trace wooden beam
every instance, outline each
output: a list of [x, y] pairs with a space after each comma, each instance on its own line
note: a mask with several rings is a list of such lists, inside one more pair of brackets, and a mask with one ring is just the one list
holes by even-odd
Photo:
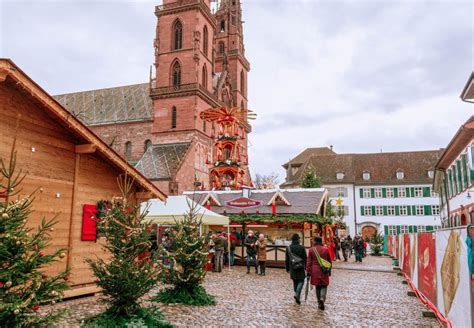
[[154, 196], [152, 192], [136, 192], [135, 195], [136, 199], [139, 200], [146, 200], [154, 198]]
[[8, 69], [2, 68], [0, 68], [0, 82], [4, 82], [6, 78], [9, 73]]
[[80, 145], [76, 145], [75, 150], [76, 154], [90, 154], [95, 153], [97, 146], [94, 144], [84, 144]]
[[73, 237], [72, 239], [74, 228], [73, 230], [73, 225], [75, 220], [76, 212], [76, 204], [77, 192], [80, 164], [80, 154], [76, 154], [74, 172], [73, 188], [72, 192], [71, 209], [71, 213], [69, 223], [68, 249], [67, 252], [67, 260], [66, 269], [69, 270], [71, 269], [72, 259], [73, 259], [72, 254], [72, 245]]

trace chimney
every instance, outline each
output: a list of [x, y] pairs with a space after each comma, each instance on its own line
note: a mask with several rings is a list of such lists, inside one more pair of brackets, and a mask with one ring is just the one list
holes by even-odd
[[333, 148], [333, 145], [330, 145], [330, 149], [332, 152]]

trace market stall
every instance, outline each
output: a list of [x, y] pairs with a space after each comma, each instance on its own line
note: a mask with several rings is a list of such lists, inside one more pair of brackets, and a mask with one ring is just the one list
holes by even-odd
[[[243, 242], [247, 233], [250, 229], [257, 234], [264, 234], [267, 240], [267, 265], [279, 267], [284, 266], [286, 247], [290, 244], [291, 236], [296, 233], [300, 235], [304, 247], [310, 247], [312, 238], [316, 235], [322, 235], [325, 240], [331, 240], [334, 230], [331, 220], [325, 217], [328, 197], [326, 189], [320, 188], [313, 189], [269, 190], [255, 190], [245, 189], [237, 191], [202, 191], [195, 194], [196, 201], [213, 211], [228, 216], [231, 222], [230, 227], [234, 234], [240, 237], [240, 244], [236, 248], [235, 253], [236, 263], [241, 264], [245, 263], [246, 251]], [[194, 193], [184, 193], [190, 196]]]

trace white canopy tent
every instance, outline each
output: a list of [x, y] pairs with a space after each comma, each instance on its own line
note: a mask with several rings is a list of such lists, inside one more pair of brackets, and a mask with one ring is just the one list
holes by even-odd
[[151, 223], [156, 224], [158, 230], [160, 225], [171, 225], [175, 224], [176, 220], [182, 220], [189, 211], [190, 207], [195, 207], [196, 212], [202, 223], [200, 229], [200, 233], [202, 236], [202, 225], [222, 225], [227, 227], [227, 235], [228, 245], [230, 245], [229, 234], [230, 236], [229, 218], [211, 211], [202, 206], [186, 196], [183, 195], [179, 196], [170, 196], [164, 201], [157, 199], [152, 199], [141, 204], [141, 212], [148, 211], [145, 217], [145, 220], [149, 220]]
[[189, 212], [189, 207], [195, 207], [199, 218], [201, 218], [203, 225], [218, 225], [229, 226], [229, 218], [211, 211], [202, 206], [186, 196], [182, 195], [180, 196], [170, 196], [164, 201], [157, 199], [152, 199], [147, 202], [142, 203], [141, 208], [142, 212], [148, 209], [148, 213], [145, 218], [146, 219], [153, 223], [161, 225], [174, 224], [176, 220], [184, 219], [185, 214]]

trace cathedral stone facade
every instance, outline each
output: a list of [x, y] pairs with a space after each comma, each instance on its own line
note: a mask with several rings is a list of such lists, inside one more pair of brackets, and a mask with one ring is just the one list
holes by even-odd
[[[193, 189], [195, 179], [204, 183], [204, 188], [209, 189], [208, 165], [207, 159], [212, 157], [212, 144], [216, 129], [200, 119], [199, 115], [203, 110], [222, 106], [247, 108], [247, 77], [251, 66], [246, 58], [243, 38], [242, 15], [240, 0], [223, 0], [217, 3], [207, 0], [163, 0], [163, 4], [155, 7], [155, 13], [158, 19], [154, 44], [155, 55], [154, 70], [150, 72], [150, 79], [148, 83], [59, 95], [55, 98], [84, 122], [119, 153], [131, 162], [163, 191], [168, 194], [180, 194], [184, 191]], [[247, 136], [250, 131], [244, 131], [242, 157], [247, 158]]]

